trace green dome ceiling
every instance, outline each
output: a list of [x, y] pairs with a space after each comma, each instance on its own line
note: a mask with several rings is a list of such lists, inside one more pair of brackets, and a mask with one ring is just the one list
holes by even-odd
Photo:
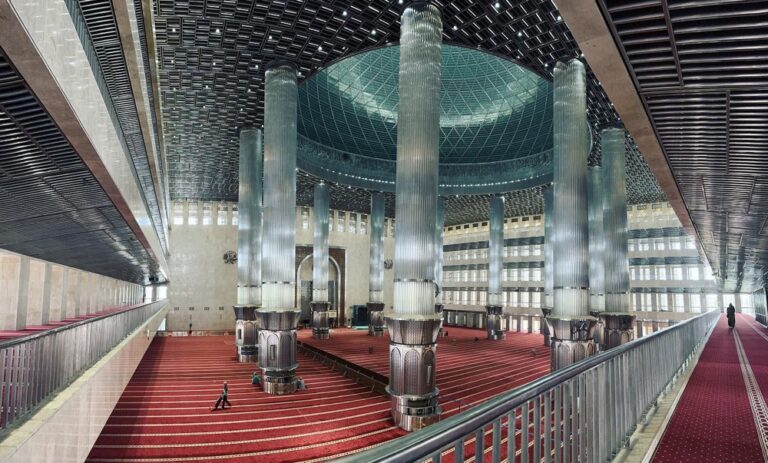
[[[442, 52], [441, 124], [440, 152], [441, 164], [465, 164], [488, 163], [524, 158], [550, 150], [552, 146], [552, 96], [551, 83], [516, 63], [488, 53], [457, 46], [443, 45]], [[301, 137], [324, 147], [354, 155], [394, 161], [396, 156], [398, 97], [399, 46], [388, 46], [348, 57], [317, 73], [301, 85], [299, 92], [299, 114], [298, 131]]]

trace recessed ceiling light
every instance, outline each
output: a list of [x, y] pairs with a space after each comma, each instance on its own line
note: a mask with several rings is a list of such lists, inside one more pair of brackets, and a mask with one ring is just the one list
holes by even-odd
[[318, 51], [322, 51], [323, 49], [323, 47], [322, 46], [318, 46]]
[[271, 36], [270, 34], [268, 37], [268, 40], [272, 40], [273, 38], [272, 34]]
[[522, 32], [518, 32], [517, 35], [517, 37], [522, 37], [523, 33], [522, 35]]
[[371, 32], [372, 35], [376, 35], [377, 33], [377, 32], [374, 28]]
[[349, 13], [345, 10], [342, 12], [342, 16], [346, 17], [348, 14]]
[[495, 8], [498, 9], [502, 6], [501, 5], [499, 2], [496, 2], [494, 5]]
[[175, 32], [177, 31], [175, 27], [173, 29], [172, 27], [172, 32], [176, 33]]
[[452, 28], [455, 32], [458, 28], [455, 24]]
[[562, 18], [559, 14], [556, 19], [558, 21], [562, 21]]
[[254, 69], [257, 70], [259, 69], [259, 65], [257, 65], [259, 64], [255, 65]]
[[220, 29], [218, 28], [216, 28], [215, 32], [216, 34], [220, 34]]

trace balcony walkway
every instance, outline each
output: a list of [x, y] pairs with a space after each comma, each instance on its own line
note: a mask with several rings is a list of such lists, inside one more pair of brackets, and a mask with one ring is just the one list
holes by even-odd
[[656, 463], [674, 463], [689, 461], [701, 463], [754, 462], [768, 461], [768, 456], [765, 452], [768, 433], [768, 412], [764, 398], [768, 393], [768, 329], [758, 324], [750, 317], [737, 314], [736, 329], [728, 329], [726, 318], [722, 316], [703, 351], [674, 412], [653, 458]]

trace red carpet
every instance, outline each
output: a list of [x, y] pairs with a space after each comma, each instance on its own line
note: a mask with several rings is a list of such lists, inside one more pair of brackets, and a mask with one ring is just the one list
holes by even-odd
[[[507, 333], [507, 339], [500, 341], [486, 340], [486, 330], [446, 327], [449, 336], [438, 338], [436, 381], [441, 394], [442, 417], [449, 416], [496, 395], [532, 381], [549, 373], [549, 348], [543, 346], [543, 336], [539, 334]], [[311, 330], [299, 330], [299, 340], [358, 365], [386, 376], [389, 374], [389, 336], [375, 337], [368, 336], [367, 331], [348, 329], [335, 329], [330, 340], [316, 340], [311, 337]], [[373, 353], [369, 355], [368, 348], [373, 347]], [[475, 337], [481, 338], [474, 342]]]
[[[206, 337], [164, 337], [155, 339], [123, 394], [89, 456], [89, 462], [221, 461], [226, 462], [287, 462], [326, 459], [360, 450], [406, 434], [392, 425], [389, 398], [372, 392], [311, 359], [300, 355], [299, 375], [305, 379], [310, 389], [282, 397], [268, 396], [249, 383], [254, 366], [235, 362], [232, 336]], [[541, 335], [513, 334], [505, 341], [473, 340], [485, 334], [479, 330], [448, 328], [450, 335], [439, 342], [437, 378], [443, 400], [444, 416], [455, 413], [499, 393], [548, 373], [548, 349], [543, 347]], [[370, 338], [366, 333], [352, 330], [334, 330], [331, 343], [339, 352], [346, 351], [358, 364], [388, 374], [388, 338]], [[213, 405], [225, 379], [229, 382], [229, 396], [234, 408], [211, 413], [208, 408]], [[466, 458], [474, 454], [474, 443], [467, 441]], [[311, 337], [310, 330], [301, 330], [301, 338]], [[374, 346], [374, 355], [368, 355], [368, 343]], [[452, 455], [447, 455], [446, 461], [452, 461]], [[490, 433], [485, 439], [490, 444]]]
[[[389, 398], [369, 391], [313, 360], [300, 356], [298, 374], [304, 378], [309, 388], [290, 396], [269, 396], [249, 383], [255, 365], [239, 364], [234, 359], [234, 340], [232, 336], [164, 337], [155, 339], [123, 394], [89, 456], [90, 462], [153, 461], [290, 462], [311, 460], [361, 449], [405, 434], [391, 424]], [[231, 409], [210, 412], [224, 380], [228, 380]]]
[[109, 308], [104, 310], [85, 315], [74, 317], [66, 318], [60, 321], [50, 322], [44, 325], [29, 325], [23, 330], [0, 330], [0, 342], [12, 339], [15, 339], [35, 334], [88, 319], [132, 309], [145, 304], [136, 304], [134, 305], [128, 305]]
[[[722, 316], [702, 353], [656, 452], [653, 461], [659, 463], [695, 462], [699, 463], [760, 462], [764, 461], [741, 369], [735, 341], [727, 325], [726, 318]], [[756, 350], [751, 340], [747, 340], [747, 332], [752, 330], [746, 326], [746, 320], [741, 316], [736, 324], [746, 351], [748, 342], [750, 351]], [[768, 343], [762, 346], [763, 351], [768, 349]]]

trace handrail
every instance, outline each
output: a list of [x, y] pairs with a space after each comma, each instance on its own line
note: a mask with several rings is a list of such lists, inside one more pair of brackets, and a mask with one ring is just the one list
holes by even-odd
[[[561, 397], [567, 394], [582, 394], [585, 382], [572, 386], [566, 384], [587, 375], [591, 374], [591, 381], [595, 382], [594, 369], [625, 359], [627, 354], [647, 351], [651, 347], [694, 329], [698, 339], [692, 339], [690, 345], [684, 346], [677, 342], [678, 347], [689, 352], [680, 352], [682, 360], [667, 378], [659, 378], [647, 404], [642, 404], [640, 410], [646, 410], [682, 365], [684, 366], [719, 318], [719, 311], [711, 311], [681, 322], [668, 328], [604, 352], [493, 398], [462, 413], [400, 438], [390, 441], [361, 453], [342, 458], [334, 461], [345, 463], [364, 461], [368, 462], [387, 463], [419, 461], [430, 458], [436, 463], [440, 461], [440, 452], [452, 449], [463, 454], [464, 438], [485, 436], [485, 426], [492, 426], [494, 445], [499, 445], [503, 418], [507, 420], [503, 425], [515, 430], [520, 419], [528, 428], [528, 418], [531, 412], [540, 419], [542, 407], [558, 416], [554, 406], [550, 408], [553, 397], [558, 400], [558, 394], [551, 394], [554, 388]], [[577, 396], [585, 400], [578, 412], [579, 420], [597, 412], [586, 410], [588, 397], [584, 394]], [[577, 411], [574, 398], [572, 410], [565, 400], [557, 403], [564, 416], [567, 410], [575, 416]], [[544, 436], [530, 442], [540, 451], [540, 441]], [[597, 423], [593, 424], [589, 439], [595, 438]], [[608, 370], [609, 375], [620, 375], [625, 370]], [[544, 427], [554, 426], [549, 420], [543, 419]], [[626, 430], [618, 430], [622, 442], [625, 437]], [[483, 439], [477, 439], [476, 443], [483, 451]], [[580, 447], [579, 452], [597, 452], [597, 449], [586, 450]], [[501, 449], [494, 448], [494, 455], [498, 456]], [[619, 449], [611, 448], [606, 451], [611, 454]], [[570, 428], [563, 424], [563, 435]], [[589, 461], [605, 461], [598, 458], [590, 458]], [[507, 444], [514, 450], [514, 441]], [[535, 407], [528, 407], [533, 400]], [[587, 430], [578, 430], [586, 435]], [[604, 377], [607, 371], [600, 371]], [[636, 421], [628, 427], [635, 427]], [[514, 457], [506, 461], [514, 462]], [[526, 436], [524, 442], [529, 443]]]
[[168, 304], [163, 300], [139, 305], [129, 309], [106, 314], [19, 338], [0, 343], [0, 430], [7, 429], [9, 425], [26, 416], [47, 398], [68, 384]]

